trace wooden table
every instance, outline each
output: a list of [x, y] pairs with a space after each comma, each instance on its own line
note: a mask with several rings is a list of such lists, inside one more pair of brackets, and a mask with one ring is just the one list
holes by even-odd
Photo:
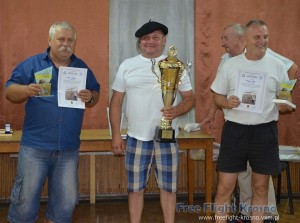
[[[180, 131], [177, 139], [180, 150], [187, 150], [188, 193], [188, 200], [189, 204], [193, 204], [194, 186], [194, 161], [190, 157], [190, 149], [205, 149], [205, 203], [211, 203], [212, 199], [212, 181], [213, 145], [214, 137], [199, 131], [189, 133], [184, 131]], [[88, 152], [90, 156], [90, 203], [94, 204], [95, 202], [96, 177], [95, 152], [105, 152], [110, 151], [111, 143], [111, 137], [108, 129], [86, 129], [81, 131], [81, 141], [80, 152]], [[0, 153], [18, 153], [20, 140], [22, 132], [20, 131], [14, 131], [13, 136], [0, 136]]]

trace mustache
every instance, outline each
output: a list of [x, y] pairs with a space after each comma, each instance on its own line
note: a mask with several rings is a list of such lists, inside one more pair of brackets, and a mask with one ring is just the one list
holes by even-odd
[[63, 46], [62, 46], [57, 50], [60, 52], [65, 50], [70, 53], [72, 52], [72, 48]]

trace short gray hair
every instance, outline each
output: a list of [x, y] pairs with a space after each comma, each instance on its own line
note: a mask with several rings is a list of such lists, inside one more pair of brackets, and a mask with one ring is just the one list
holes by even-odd
[[61, 29], [68, 30], [69, 30], [73, 32], [73, 36], [75, 41], [76, 39], [76, 29], [69, 23], [65, 21], [60, 21], [62, 22], [56, 22], [52, 25], [51, 26], [49, 30], [49, 36], [51, 40], [52, 38], [52, 41], [55, 37], [55, 35], [58, 30], [63, 30]]
[[253, 19], [253, 20], [248, 21], [245, 26], [245, 32], [250, 26], [254, 25], [267, 26], [265, 22], [261, 20], [257, 19]]
[[244, 36], [245, 30], [243, 26], [241, 24], [237, 23], [236, 24], [232, 24], [225, 27], [224, 30], [229, 29], [227, 28], [232, 28], [234, 31], [236, 35], [240, 36]]

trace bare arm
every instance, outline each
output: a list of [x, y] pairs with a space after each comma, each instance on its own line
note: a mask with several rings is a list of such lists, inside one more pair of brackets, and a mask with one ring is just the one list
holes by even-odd
[[297, 64], [293, 63], [293, 64], [288, 71], [288, 75], [290, 80], [297, 79], [298, 73], [298, 68]]
[[[290, 80], [297, 79], [298, 70], [298, 66], [294, 63], [293, 64], [288, 71], [288, 75]], [[278, 104], [277, 106], [281, 114], [291, 113], [291, 112], [295, 110], [291, 107], [291, 106], [283, 104]], [[292, 103], [292, 94], [289, 99]]]
[[225, 95], [218, 94], [214, 92], [214, 99], [215, 103], [218, 107], [226, 109], [230, 109], [235, 108], [239, 106], [240, 102], [239, 98], [237, 96], [231, 95], [227, 100], [227, 96]]
[[33, 97], [38, 95], [41, 90], [39, 86], [37, 84], [33, 83], [32, 83], [28, 85], [13, 84], [7, 87], [6, 90], [6, 98], [10, 101], [14, 103], [21, 103], [26, 101], [29, 97]]
[[195, 97], [193, 91], [191, 90], [189, 91], [180, 92], [182, 97], [182, 99], [181, 101], [178, 105], [165, 108], [161, 109], [161, 110], [163, 113], [163, 117], [167, 119], [168, 120], [173, 120], [173, 119], [186, 113], [192, 109], [194, 105], [195, 101]]
[[114, 154], [122, 154], [125, 150], [125, 144], [121, 135], [120, 126], [121, 123], [122, 107], [123, 100], [125, 93], [114, 91], [113, 92], [113, 93], [110, 104], [109, 114], [112, 132], [112, 150]]

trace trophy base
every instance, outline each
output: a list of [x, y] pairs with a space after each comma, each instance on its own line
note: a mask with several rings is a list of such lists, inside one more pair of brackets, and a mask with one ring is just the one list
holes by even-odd
[[162, 129], [159, 127], [157, 127], [156, 130], [155, 139], [157, 142], [168, 143], [174, 143], [176, 142], [175, 135], [175, 130], [173, 129]]

